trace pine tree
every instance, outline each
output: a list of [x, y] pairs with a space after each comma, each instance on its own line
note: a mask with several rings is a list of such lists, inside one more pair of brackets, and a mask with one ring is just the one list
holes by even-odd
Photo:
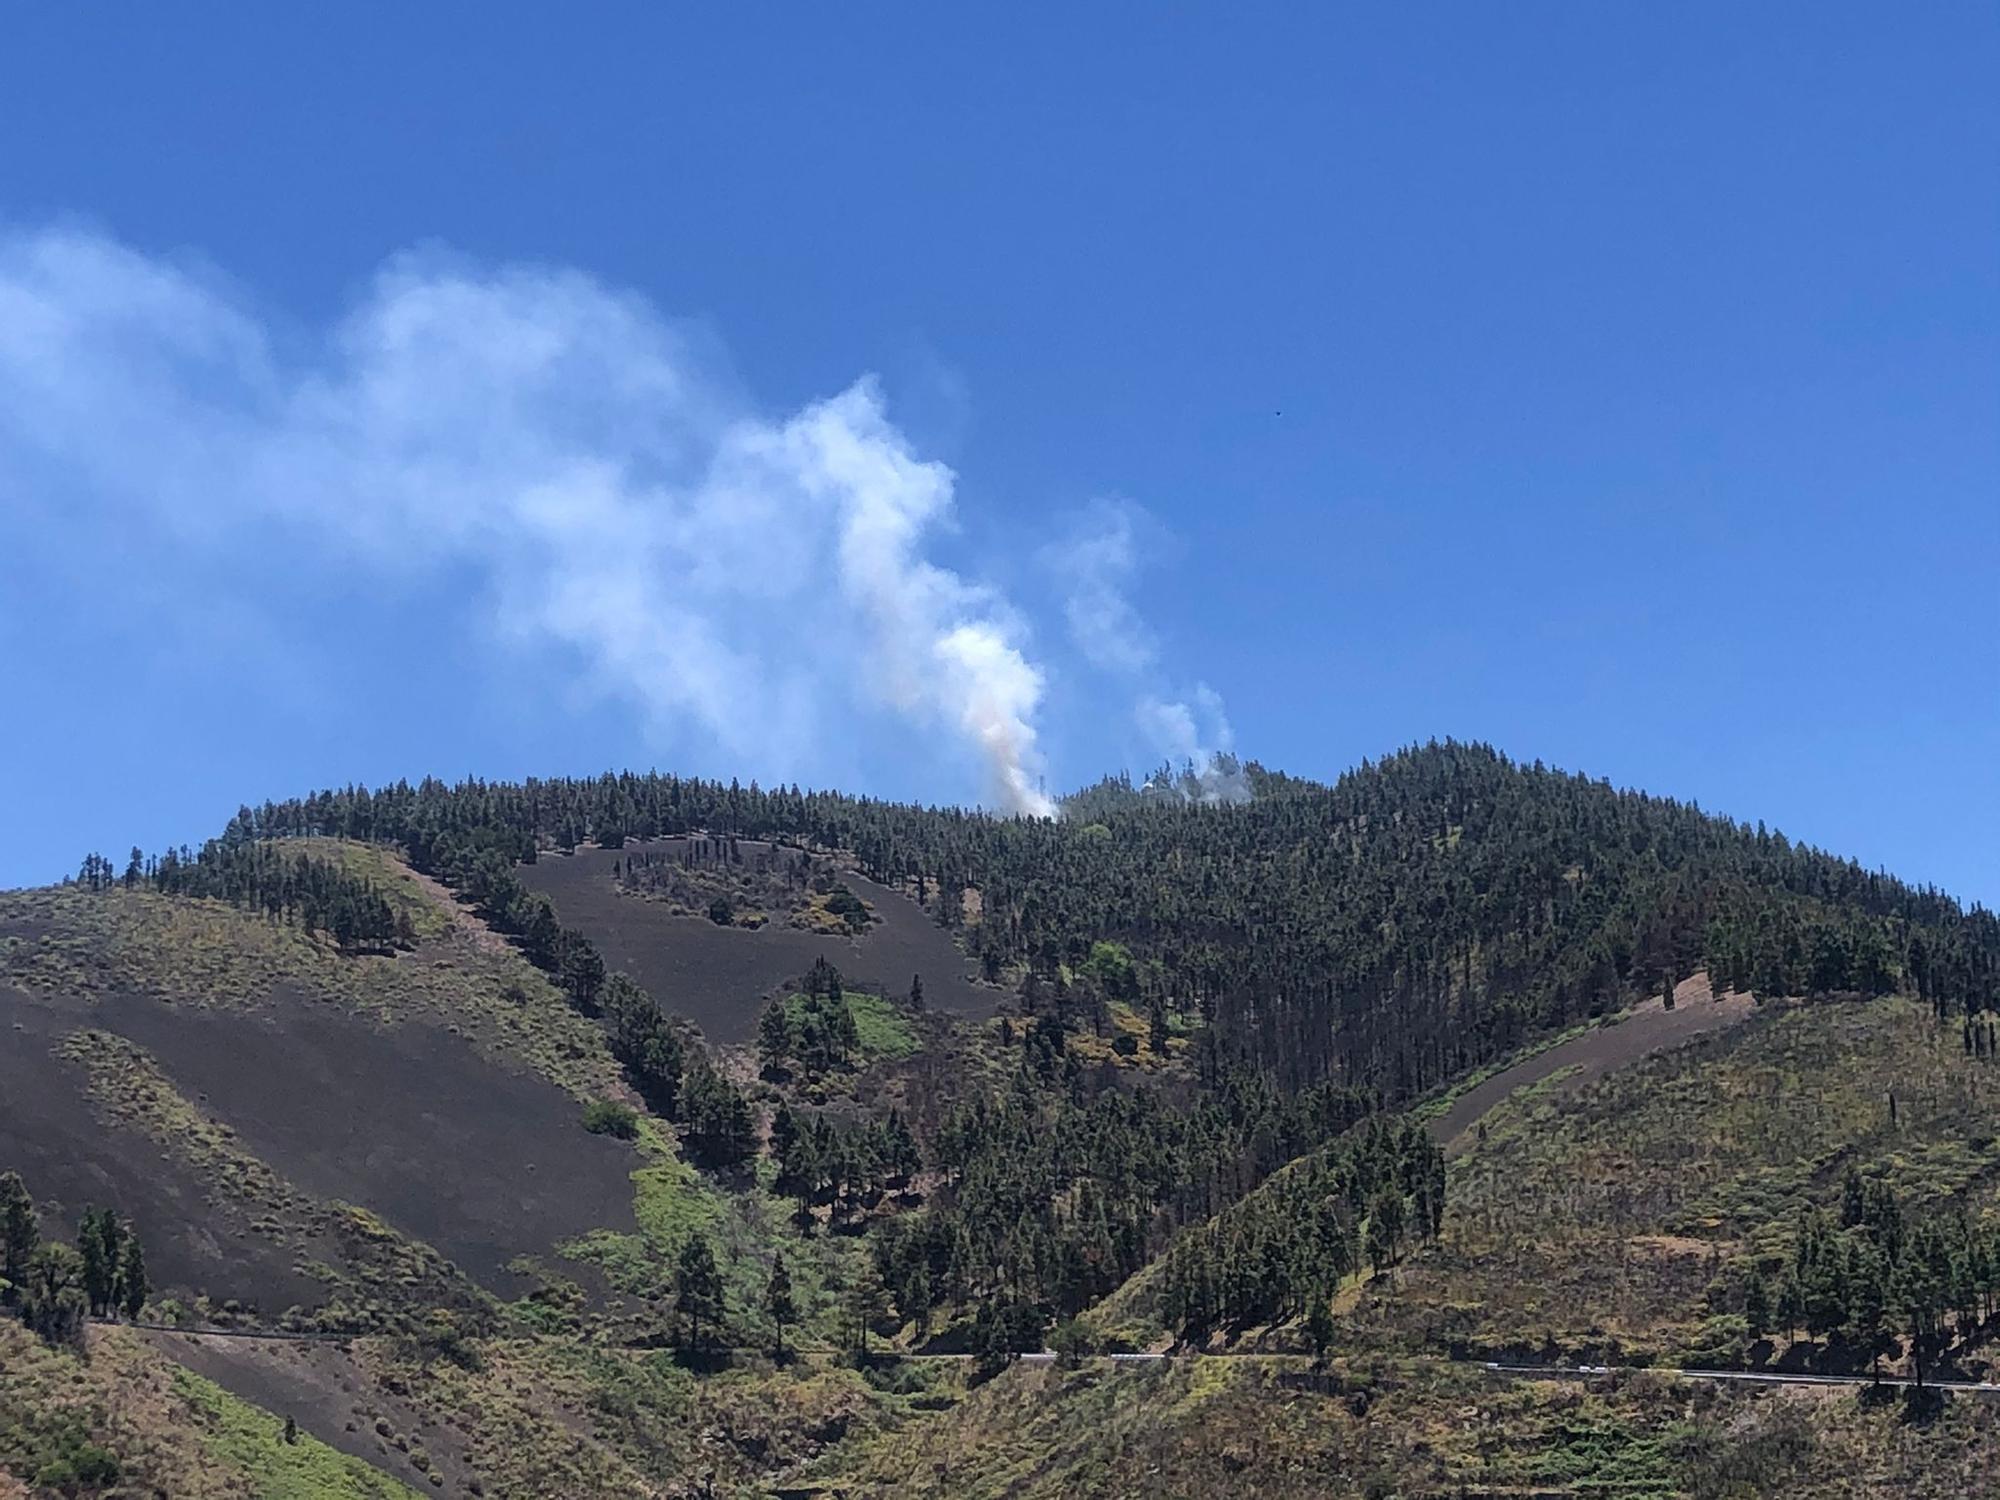
[[20, 1174], [10, 1171], [0, 1175], [0, 1283], [0, 1305], [18, 1306], [26, 1281], [28, 1265], [40, 1243], [38, 1216]]
[[911, 1272], [898, 1299], [898, 1309], [914, 1324], [918, 1338], [928, 1337], [933, 1306], [933, 1297], [930, 1276], [927, 1267], [920, 1263]]
[[775, 1076], [784, 1072], [793, 1047], [792, 1025], [785, 999], [781, 997], [771, 1001], [760, 1016], [758, 1030], [758, 1050], [762, 1068], [767, 1075]]
[[857, 1350], [864, 1354], [868, 1353], [871, 1324], [883, 1316], [886, 1294], [881, 1278], [872, 1261], [868, 1260], [859, 1265], [848, 1285], [843, 1310]]
[[1772, 1309], [1769, 1288], [1761, 1270], [1753, 1266], [1745, 1280], [1744, 1291], [1744, 1316], [1748, 1335], [1754, 1341], [1762, 1338], [1769, 1329]]
[[127, 1230], [119, 1273], [119, 1291], [122, 1309], [128, 1319], [137, 1319], [143, 1311], [150, 1289], [143, 1251], [137, 1234]]
[[683, 1108], [691, 1151], [704, 1165], [714, 1168], [730, 1168], [748, 1159], [755, 1151], [755, 1119], [741, 1091], [698, 1053], [686, 1074]]
[[705, 1326], [712, 1331], [719, 1329], [725, 1317], [724, 1287], [712, 1250], [706, 1238], [698, 1232], [690, 1236], [682, 1248], [677, 1261], [674, 1286], [676, 1311], [687, 1323], [689, 1348], [703, 1348], [703, 1330]]
[[1307, 1336], [1312, 1345], [1316, 1364], [1323, 1365], [1336, 1335], [1336, 1330], [1328, 1300], [1323, 1297], [1315, 1297], [1308, 1312], [1305, 1330]]
[[109, 1312], [117, 1299], [119, 1269], [121, 1261], [121, 1232], [114, 1212], [108, 1208], [101, 1211], [86, 1208], [79, 1228], [78, 1243], [82, 1269], [82, 1283], [90, 1313], [101, 1316]]
[[83, 1261], [78, 1251], [67, 1245], [52, 1242], [39, 1245], [26, 1268], [22, 1305], [23, 1316], [29, 1327], [51, 1346], [83, 1349], [89, 1306], [83, 1278]]
[[883, 1165], [888, 1185], [905, 1186], [922, 1169], [922, 1157], [914, 1137], [899, 1111], [892, 1107], [884, 1127]]
[[785, 1328], [797, 1319], [797, 1309], [793, 1298], [792, 1285], [782, 1252], [774, 1255], [763, 1307], [776, 1328], [776, 1352], [782, 1357], [785, 1352]]
[[1395, 1263], [1400, 1253], [1405, 1224], [1405, 1205], [1402, 1195], [1392, 1188], [1384, 1188], [1370, 1200], [1368, 1210], [1367, 1247], [1370, 1260], [1378, 1276]]

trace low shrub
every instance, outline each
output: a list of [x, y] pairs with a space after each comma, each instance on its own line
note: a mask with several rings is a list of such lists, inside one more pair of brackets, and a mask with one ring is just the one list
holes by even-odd
[[585, 1107], [583, 1114], [583, 1126], [589, 1133], [607, 1135], [624, 1140], [632, 1140], [638, 1135], [638, 1119], [636, 1111], [621, 1102], [599, 1098], [591, 1100]]

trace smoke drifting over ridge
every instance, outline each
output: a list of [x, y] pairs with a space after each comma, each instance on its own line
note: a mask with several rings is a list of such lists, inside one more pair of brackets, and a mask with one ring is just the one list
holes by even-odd
[[1171, 774], [1148, 781], [1150, 790], [1208, 804], [1231, 804], [1251, 801], [1249, 781], [1232, 754], [1233, 738], [1220, 695], [1206, 683], [1172, 687], [1159, 640], [1130, 600], [1130, 589], [1148, 553], [1163, 547], [1161, 529], [1143, 508], [1124, 500], [1098, 500], [1075, 516], [1067, 538], [1042, 550], [1043, 563], [1064, 582], [1069, 636], [1080, 655], [1101, 673], [1137, 691], [1132, 721], [1149, 753], [1164, 761]]
[[[751, 408], [684, 334], [645, 303], [569, 270], [476, 267], [438, 255], [400, 257], [385, 267], [348, 317], [303, 348], [215, 278], [82, 231], [0, 234], [0, 482], [20, 523], [146, 536], [187, 557], [246, 555], [255, 538], [300, 534], [364, 577], [476, 577], [502, 638], [571, 651], [596, 690], [629, 701], [663, 741], [695, 733], [773, 777], [810, 778], [809, 749], [857, 712], [883, 712], [946, 739], [999, 811], [1053, 817], [1037, 725], [1048, 680], [1027, 622], [996, 590], [934, 561], [935, 542], [953, 526], [955, 474], [912, 450], [871, 377], [776, 420]], [[1156, 674], [1157, 649], [1124, 598], [1134, 559], [1072, 579], [1070, 617], [1111, 606], [1127, 641], [1146, 643], [1114, 668], [1135, 683]], [[1200, 740], [1185, 702], [1149, 706], [1157, 743]]]

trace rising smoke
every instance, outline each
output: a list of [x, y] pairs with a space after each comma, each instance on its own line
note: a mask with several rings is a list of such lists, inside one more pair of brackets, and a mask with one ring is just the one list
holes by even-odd
[[991, 804], [1010, 813], [1051, 817], [1035, 723], [1046, 685], [1021, 621], [1001, 596], [926, 556], [953, 513], [953, 472], [915, 456], [870, 379], [776, 421], [754, 411], [702, 358], [697, 344], [643, 303], [569, 271], [477, 268], [432, 255], [392, 262], [330, 336], [300, 347], [256, 314], [250, 300], [199, 269], [148, 257], [92, 232], [49, 230], [0, 236], [0, 478], [13, 519], [147, 535], [186, 554], [249, 555], [250, 539], [295, 532], [384, 578], [466, 571], [481, 579], [503, 635], [570, 648], [598, 688], [631, 701], [662, 734], [695, 731], [782, 774], [788, 747], [812, 745], [858, 707], [885, 707], [918, 729], [943, 733], [984, 776]]
[[1080, 655], [1101, 673], [1135, 694], [1132, 722], [1148, 754], [1165, 764], [1144, 783], [1148, 792], [1213, 805], [1251, 801], [1250, 782], [1233, 753], [1233, 738], [1220, 695], [1203, 682], [1173, 686], [1158, 639], [1132, 601], [1131, 592], [1145, 558], [1165, 546], [1163, 530], [1143, 508], [1127, 500], [1099, 499], [1075, 516], [1063, 540], [1043, 550], [1043, 562], [1063, 583], [1068, 634]]

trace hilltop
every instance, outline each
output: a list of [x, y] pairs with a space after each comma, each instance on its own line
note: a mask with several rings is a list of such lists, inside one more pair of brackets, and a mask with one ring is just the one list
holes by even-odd
[[[1773, 1465], [1943, 1481], [1946, 1434], [1985, 1436], [1986, 1407], [1867, 1405], [1851, 1395], [1734, 1391], [1655, 1374], [1578, 1385], [1494, 1381], [1481, 1360], [1983, 1374], [2000, 1264], [1991, 1228], [2000, 927], [1991, 915], [1754, 827], [1457, 743], [1405, 750], [1322, 786], [1232, 764], [1251, 801], [1107, 781], [1048, 823], [659, 775], [339, 790], [244, 810], [204, 846], [85, 862], [77, 881], [0, 896], [0, 1156], [52, 1242], [107, 1205], [144, 1243], [143, 1314], [85, 1326], [23, 1260], [12, 1297], [52, 1338], [1, 1318], [0, 1467], [56, 1493], [144, 1482], [177, 1493], [691, 1494], [806, 1486], [861, 1493], [1115, 1493], [1140, 1461], [1165, 1493], [1403, 1493], [1580, 1493], [1610, 1475], [1629, 1493], [1722, 1495]], [[1487, 1413], [1488, 1444], [1449, 1436], [1465, 1407]], [[1090, 1352], [1118, 1347], [1179, 1357], [1112, 1366]], [[1053, 1345], [1060, 1368], [1014, 1362]]]

